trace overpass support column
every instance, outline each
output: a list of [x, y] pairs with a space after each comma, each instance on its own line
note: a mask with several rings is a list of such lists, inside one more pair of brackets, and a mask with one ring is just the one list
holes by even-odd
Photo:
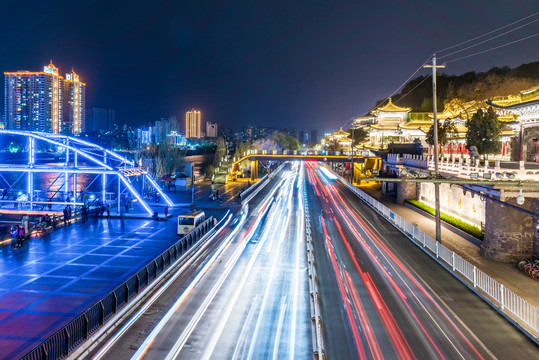
[[[480, 252], [483, 257], [503, 262], [515, 262], [530, 257], [532, 254], [539, 255], [539, 242], [536, 227], [538, 220], [532, 216], [503, 205], [487, 198], [486, 203], [485, 228], [485, 238], [481, 247]], [[537, 213], [539, 209], [539, 199], [530, 198], [526, 197], [525, 203], [521, 206], [516, 204], [516, 198], [507, 198], [503, 200], [515, 206], [519, 206], [533, 212]]]
[[250, 179], [251, 181], [255, 181], [258, 177], [258, 160], [252, 160], [251, 163], [251, 174]]

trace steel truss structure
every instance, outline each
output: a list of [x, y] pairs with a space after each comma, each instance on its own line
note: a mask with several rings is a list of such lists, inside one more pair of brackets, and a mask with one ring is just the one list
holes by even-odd
[[[134, 162], [115, 152], [98, 145], [76, 137], [49, 133], [12, 130], [0, 130], [0, 135], [15, 135], [27, 138], [28, 144], [28, 164], [7, 164], [0, 162], [0, 178], [7, 184], [9, 188], [13, 188], [23, 175], [27, 176], [27, 189], [28, 197], [26, 201], [30, 206], [30, 211], [40, 205], [48, 205], [58, 194], [59, 190], [44, 202], [37, 201], [35, 197], [34, 180], [34, 173], [53, 173], [58, 175], [49, 188], [60, 178], [64, 177], [63, 189], [64, 199], [70, 198], [69, 202], [54, 202], [54, 204], [69, 204], [74, 206], [83, 204], [82, 196], [94, 182], [101, 178], [101, 192], [100, 197], [103, 204], [107, 202], [107, 186], [112, 178], [117, 177], [117, 198], [112, 202], [117, 204], [119, 213], [122, 192], [126, 192], [132, 195], [150, 215], [154, 212], [132, 183], [132, 178], [141, 177], [142, 181], [142, 189], [148, 187], [160, 195], [169, 206], [175, 205], [145, 169], [136, 166]], [[61, 163], [51, 164], [36, 164], [36, 141], [42, 141], [64, 152], [65, 160]], [[81, 191], [77, 192], [77, 174], [89, 174], [96, 175], [92, 181]], [[22, 173], [13, 185], [8, 182], [2, 174], [6, 172]]]

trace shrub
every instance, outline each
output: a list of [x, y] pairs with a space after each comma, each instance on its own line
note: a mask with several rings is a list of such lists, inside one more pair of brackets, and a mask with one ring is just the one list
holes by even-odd
[[[446, 222], [473, 236], [481, 240], [485, 239], [484, 238], [484, 234], [478, 226], [472, 225], [461, 220], [453, 216], [440, 212], [440, 219]], [[406, 200], [408, 203], [434, 216], [435, 216], [435, 210], [431, 207], [417, 200]]]

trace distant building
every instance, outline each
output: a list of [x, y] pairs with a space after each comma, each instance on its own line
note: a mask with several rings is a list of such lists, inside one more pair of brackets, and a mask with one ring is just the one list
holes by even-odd
[[299, 134], [297, 139], [300, 144], [306, 143], [305, 142], [305, 133], [302, 129], [301, 131], [300, 129]]
[[207, 121], [206, 124], [206, 137], [210, 138], [214, 138], [218, 137], [218, 124]]
[[174, 131], [172, 131], [172, 132], [166, 135], [167, 142], [170, 146], [174, 146], [178, 147], [181, 146], [185, 146], [187, 145], [187, 141], [185, 137], [178, 133]]
[[64, 87], [63, 89], [64, 78], [59, 75], [58, 69], [51, 63], [45, 66], [43, 72], [32, 72], [28, 71], [4, 72], [4, 109], [5, 127], [8, 129], [14, 129], [60, 133], [62, 129], [61, 123], [63, 119], [63, 103]]
[[311, 130], [310, 141], [310, 142], [314, 143], [318, 142], [318, 139], [317, 130]]
[[92, 132], [106, 132], [111, 130], [116, 122], [116, 112], [114, 109], [110, 109], [100, 108], [95, 107], [86, 110], [85, 127], [85, 131]]
[[199, 139], [204, 137], [202, 130], [201, 111], [193, 109], [186, 112], [185, 133], [185, 137], [188, 139], [195, 138]]

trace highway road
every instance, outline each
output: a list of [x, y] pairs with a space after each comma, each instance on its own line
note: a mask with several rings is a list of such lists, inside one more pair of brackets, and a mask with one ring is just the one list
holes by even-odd
[[485, 359], [538, 358], [539, 348], [478, 297], [425, 254], [390, 224], [364, 204], [326, 169], [315, 163], [307, 163], [308, 198], [311, 218], [317, 231], [313, 230], [313, 246], [321, 296], [321, 309], [327, 359], [376, 359], [389, 358], [412, 359]]
[[228, 215], [214, 236], [190, 258], [191, 262], [179, 268], [177, 279], [170, 279], [170, 286], [149, 306], [127, 317], [95, 347], [78, 358], [107, 359], [257, 359], [261, 358], [284, 359], [311, 359], [312, 352], [310, 309], [303, 222], [298, 220], [304, 217], [297, 174], [300, 169], [299, 164], [283, 169], [249, 204], [248, 216], [243, 212]]
[[[120, 359], [312, 359], [314, 349], [305, 243], [305, 217], [309, 217], [311, 224], [326, 359], [484, 359], [537, 358], [539, 348], [500, 316], [495, 311], [425, 254], [390, 224], [364, 204], [321, 164], [296, 162], [288, 165], [241, 212], [226, 215], [215, 233], [178, 267], [170, 278], [159, 285], [159, 291], [122, 319], [115, 328], [97, 339], [87, 351], [70, 358]], [[304, 212], [304, 199], [309, 204], [309, 213]]]

